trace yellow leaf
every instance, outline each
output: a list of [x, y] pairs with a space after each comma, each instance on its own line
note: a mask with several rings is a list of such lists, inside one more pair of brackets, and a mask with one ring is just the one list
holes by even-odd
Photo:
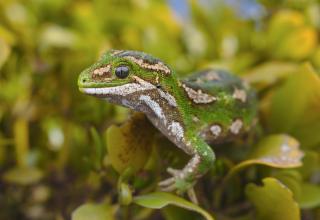
[[1, 37], [0, 35], [0, 69], [9, 57], [10, 53], [11, 53], [11, 49], [8, 43], [5, 42]]
[[292, 193], [286, 186], [276, 179], [272, 178], [264, 178], [263, 181], [264, 186], [258, 186], [251, 183], [246, 186], [246, 195], [256, 208], [256, 215], [254, 219], [261, 220], [290, 220], [300, 220], [300, 211], [298, 206], [296, 202], [294, 201]]
[[151, 152], [154, 132], [154, 129], [150, 123], [142, 113], [136, 113], [126, 122], [120, 127], [113, 125], [107, 129], [107, 139], [108, 157], [114, 169], [119, 173], [121, 173], [128, 168], [132, 168], [132, 171], [136, 171], [143, 168], [148, 159]]
[[108, 204], [104, 203], [102, 204], [86, 203], [77, 208], [72, 214], [72, 220], [115, 220], [113, 208]]
[[23, 185], [27, 185], [37, 183], [43, 176], [43, 172], [37, 168], [33, 167], [15, 167], [6, 172], [3, 176], [4, 180], [10, 183], [18, 184]]
[[259, 164], [277, 168], [293, 168], [298, 167], [302, 165], [301, 161], [304, 154], [299, 148], [299, 142], [295, 139], [287, 135], [283, 135], [271, 135], [261, 140], [255, 148], [254, 152], [251, 155], [248, 160], [246, 160], [238, 164], [231, 169], [225, 178], [225, 181], [229, 180], [231, 177], [242, 169], [249, 166]]
[[304, 148], [315, 146], [320, 143], [320, 137], [319, 133], [320, 125], [320, 77], [315, 72], [310, 65], [305, 64], [289, 77], [283, 85], [274, 91], [274, 94], [271, 101], [269, 116], [267, 116], [267, 122], [271, 132], [283, 132], [291, 134], [299, 140]]

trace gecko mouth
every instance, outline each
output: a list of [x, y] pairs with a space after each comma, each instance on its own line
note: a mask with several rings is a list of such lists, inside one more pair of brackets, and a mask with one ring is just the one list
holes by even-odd
[[93, 95], [114, 95], [125, 96], [136, 92], [148, 90], [154, 89], [146, 86], [143, 86], [137, 83], [130, 83], [124, 85], [111, 87], [97, 88], [80, 88], [80, 91], [86, 94]]

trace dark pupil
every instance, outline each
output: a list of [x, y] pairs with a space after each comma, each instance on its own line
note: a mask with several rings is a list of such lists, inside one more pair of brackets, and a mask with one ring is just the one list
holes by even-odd
[[117, 77], [122, 79], [127, 77], [129, 73], [129, 68], [126, 66], [120, 66], [116, 68], [115, 73], [115, 74]]

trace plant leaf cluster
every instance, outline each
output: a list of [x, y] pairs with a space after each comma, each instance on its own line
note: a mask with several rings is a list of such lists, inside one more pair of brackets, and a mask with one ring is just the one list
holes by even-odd
[[[96, 220], [109, 219], [140, 220], [149, 219], [178, 220], [211, 219], [234, 220], [266, 219], [271, 220], [320, 219], [320, 213], [320, 77], [320, 2], [315, 0], [252, 1], [261, 10], [256, 17], [241, 16], [240, 4], [230, 1], [186, 1], [189, 10], [187, 17], [179, 17], [165, 0], [96, 0], [92, 1], [56, 0], [8, 0], [0, 2], [0, 208], [0, 219], [51, 219]], [[215, 166], [198, 183], [194, 189], [200, 204], [189, 203], [187, 196], [160, 192], [156, 184], [168, 176], [165, 171], [167, 167], [182, 167], [189, 158], [153, 127], [144, 115], [81, 94], [77, 88], [77, 78], [79, 73], [97, 60], [101, 53], [111, 48], [139, 50], [152, 54], [169, 64], [181, 77], [207, 67], [221, 68], [237, 74], [257, 91], [259, 102], [259, 114], [256, 128], [246, 139], [213, 147], [217, 155]]]

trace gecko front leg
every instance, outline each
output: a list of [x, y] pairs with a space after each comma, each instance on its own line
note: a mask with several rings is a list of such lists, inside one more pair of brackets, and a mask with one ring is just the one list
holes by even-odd
[[167, 171], [174, 177], [172, 177], [160, 182], [159, 185], [163, 191], [177, 191], [177, 193], [182, 193], [187, 191], [193, 187], [196, 183], [197, 179], [204, 175], [212, 166], [215, 159], [215, 155], [213, 151], [209, 145], [203, 140], [197, 137], [193, 137], [189, 142], [192, 146], [194, 150], [192, 157], [186, 165], [182, 170], [172, 169], [174, 168], [168, 168]]

